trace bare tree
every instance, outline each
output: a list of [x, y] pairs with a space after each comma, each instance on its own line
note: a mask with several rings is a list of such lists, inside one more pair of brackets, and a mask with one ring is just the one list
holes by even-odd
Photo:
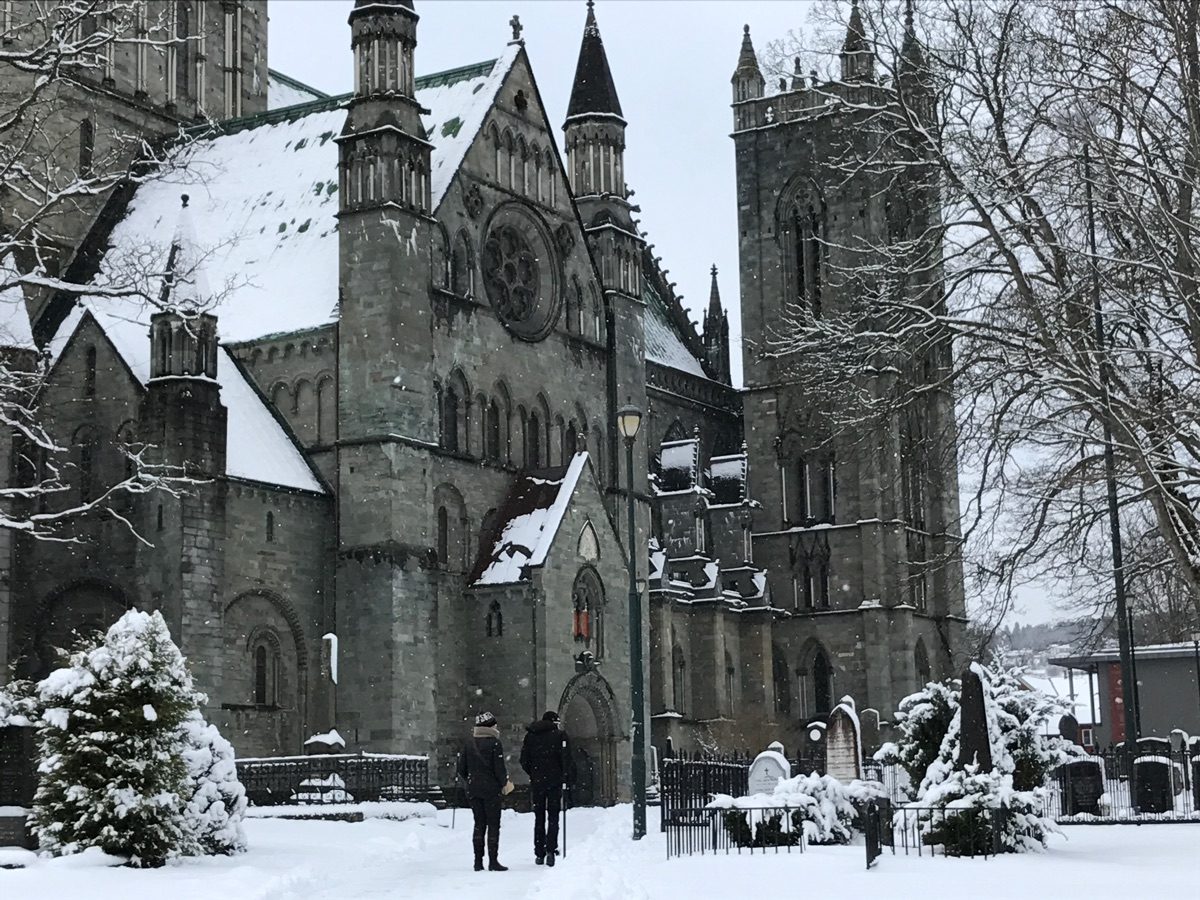
[[[860, 428], [865, 416], [888, 415], [932, 392], [953, 391], [964, 482], [969, 486], [964, 532], [972, 544], [976, 589], [1002, 597], [1031, 572], [1101, 594], [1110, 571], [1105, 514], [1104, 434], [1111, 432], [1123, 521], [1150, 523], [1171, 573], [1194, 609], [1200, 611], [1200, 529], [1195, 496], [1200, 486], [1200, 107], [1200, 0], [952, 0], [914, 4], [862, 0], [861, 13], [879, 71], [870, 90], [830, 92], [829, 103], [852, 107], [872, 138], [828, 159], [826, 181], [869, 177], [887, 199], [888, 239], [884, 242], [846, 230], [832, 236], [850, 299], [818, 316], [797, 306], [767, 352], [781, 356], [841, 413], [841, 428]], [[869, 389], [888, 368], [903, 373], [889, 392]], [[794, 47], [777, 44], [775, 68]], [[816, 59], [830, 47], [805, 47]]]
[[[144, 247], [97, 270], [74, 256], [83, 238], [114, 191], [131, 192], [139, 183], [168, 174], [180, 158], [180, 146], [196, 136], [197, 130], [98, 126], [80, 110], [103, 104], [111, 89], [113, 65], [125, 49], [158, 55], [188, 40], [175, 34], [172, 3], [152, 7], [140, 0], [30, 0], [0, 6], [0, 323], [28, 322], [52, 297], [131, 298], [151, 306], [175, 308], [180, 293], [195, 301], [195, 292], [177, 289], [195, 280], [200, 255], [192, 254], [188, 267], [170, 264], [167, 246]], [[2, 464], [14, 477], [0, 483], [0, 528], [46, 539], [73, 540], [73, 532], [63, 526], [81, 516], [95, 513], [125, 521], [122, 497], [157, 490], [179, 492], [192, 480], [182, 473], [150, 462], [147, 446], [134, 442], [122, 448], [129, 461], [123, 481], [97, 487], [84, 499], [68, 488], [73, 472], [64, 446], [47, 429], [37, 401], [47, 373], [47, 360], [34, 345], [27, 328], [7, 326], [0, 355], [0, 425], [13, 437]], [[194, 302], [180, 308], [186, 315], [198, 311]], [[176, 290], [163, 290], [164, 279]]]

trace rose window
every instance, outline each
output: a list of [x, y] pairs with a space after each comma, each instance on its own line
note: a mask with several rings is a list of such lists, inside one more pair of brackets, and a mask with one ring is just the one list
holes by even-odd
[[539, 267], [536, 255], [522, 234], [513, 226], [503, 225], [493, 231], [484, 244], [484, 269], [488, 293], [500, 317], [510, 324], [518, 324], [528, 321], [536, 310], [539, 288]]

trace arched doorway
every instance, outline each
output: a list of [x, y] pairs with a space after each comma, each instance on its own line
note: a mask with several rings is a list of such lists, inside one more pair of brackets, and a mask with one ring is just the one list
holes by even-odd
[[127, 601], [114, 587], [100, 581], [87, 581], [68, 586], [52, 595], [44, 602], [33, 623], [34, 633], [29, 655], [24, 662], [29, 676], [35, 679], [43, 678], [62, 664], [61, 652], [70, 650], [83, 638], [91, 638], [106, 631], [128, 609]]
[[617, 747], [622, 736], [617, 731], [616, 703], [611, 688], [599, 673], [593, 670], [575, 676], [567, 685], [559, 705], [562, 726], [568, 735], [577, 769], [577, 781], [571, 797], [572, 804], [578, 806], [608, 806], [617, 802]]

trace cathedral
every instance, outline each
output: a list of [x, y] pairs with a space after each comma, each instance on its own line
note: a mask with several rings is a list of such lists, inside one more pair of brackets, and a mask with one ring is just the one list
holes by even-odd
[[[516, 21], [492, 59], [418, 75], [419, 5], [409, 0], [355, 0], [341, 44], [355, 59], [353, 93], [332, 97], [268, 68], [267, 2], [145, 2], [147, 23], [181, 39], [159, 54], [119, 43], [74, 94], [53, 150], [85, 170], [99, 155], [130, 152], [115, 136], [174, 137], [158, 177], [134, 177], [64, 221], [63, 272], [95, 288], [82, 295], [26, 290], [5, 314], [5, 359], [44, 372], [38, 407], [60, 446], [70, 495], [27, 501], [27, 514], [100, 498], [144, 461], [184, 474], [169, 490], [119, 494], [74, 522], [68, 543], [6, 533], [0, 603], [0, 671], [43, 676], [78, 632], [104, 627], [128, 607], [161, 610], [208, 699], [208, 714], [244, 757], [301, 754], [309, 736], [336, 728], [351, 751], [429, 754], [433, 778], [449, 784], [455, 754], [477, 710], [496, 713], [507, 749], [516, 752], [525, 723], [554, 707], [574, 740], [591, 803], [629, 797], [631, 638], [644, 642], [648, 739], [658, 749], [804, 748], [811, 724], [847, 694], [887, 722], [899, 699], [957, 666], [965, 622], [950, 397], [934, 394], [853, 439], [831, 428], [823, 406], [780, 360], [758, 352], [792, 303], [819, 313], [845, 302], [848, 235], [884, 238], [896, 227], [888, 190], [829, 172], [829, 147], [855, 135], [855, 99], [885, 92], [855, 7], [835, 79], [799, 76], [768, 90], [746, 27], [731, 84], [739, 244], [744, 388], [731, 384], [729, 326], [715, 271], [702, 329], [694, 326], [638, 227], [624, 168], [626, 122], [592, 2], [579, 6], [584, 31], [565, 122], [550, 121]], [[36, 478], [53, 462], [12, 442], [2, 449], [9, 483]], [[155, 274], [143, 300], [101, 289], [137, 267]], [[644, 412], [628, 469], [616, 412], [628, 404]], [[628, 611], [630, 562], [643, 595], [643, 632], [633, 636]], [[905, 193], [911, 220], [938, 215], [936, 193]], [[909, 22], [902, 65], [920, 65], [920, 47]]]

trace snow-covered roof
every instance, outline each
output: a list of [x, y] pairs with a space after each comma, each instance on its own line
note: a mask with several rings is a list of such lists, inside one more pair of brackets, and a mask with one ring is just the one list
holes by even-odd
[[17, 271], [11, 254], [0, 260], [0, 286], [10, 285], [0, 290], [0, 347], [28, 349], [36, 349], [23, 290], [20, 284], [16, 283]]
[[645, 341], [645, 356], [648, 361], [679, 370], [703, 378], [707, 376], [700, 362], [690, 349], [670, 321], [663, 300], [651, 284], [650, 279], [646, 279], [643, 295], [646, 302], [644, 319]]
[[663, 443], [660, 454], [660, 473], [658, 478], [660, 491], [665, 492], [687, 490], [697, 486], [699, 458], [699, 440], [695, 438], [684, 440]]
[[[219, 360], [216, 379], [221, 389], [221, 400], [227, 410], [226, 475], [289, 488], [325, 493], [325, 489], [299, 449], [242, 371], [227, 349]], [[91, 314], [135, 377], [144, 387], [150, 378], [150, 343], [148, 323], [152, 310], [131, 301], [110, 299], [98, 302], [83, 300], [73, 309], [49, 345], [52, 361], [56, 362], [87, 312]]]
[[746, 499], [747, 459], [745, 452], [733, 455], [714, 457], [710, 460], [708, 487], [714, 492], [714, 502], [718, 504], [737, 504]]
[[[99, 278], [155, 250], [163, 259], [177, 220], [181, 194], [189, 194], [189, 208], [204, 251], [203, 263], [211, 285], [220, 297], [213, 311], [223, 342], [241, 342], [276, 333], [317, 327], [335, 321], [339, 278], [337, 226], [338, 152], [334, 139], [346, 122], [345, 97], [296, 107], [294, 117], [276, 112], [240, 121], [232, 132], [196, 141], [177, 152], [173, 171], [138, 188], [123, 219], [113, 230]], [[498, 59], [418, 79], [416, 101], [432, 111], [423, 121], [433, 145], [431, 187], [435, 209], [444, 196], [520, 48], [514, 44]]]
[[329, 95], [275, 70], [268, 69], [268, 109], [273, 110], [327, 98]]
[[499, 513], [495, 540], [491, 547], [482, 547], [472, 582], [476, 586], [507, 584], [527, 580], [527, 568], [543, 565], [579, 479], [587, 462], [588, 454], [584, 451], [575, 454], [568, 465], [525, 474], [515, 484]]

